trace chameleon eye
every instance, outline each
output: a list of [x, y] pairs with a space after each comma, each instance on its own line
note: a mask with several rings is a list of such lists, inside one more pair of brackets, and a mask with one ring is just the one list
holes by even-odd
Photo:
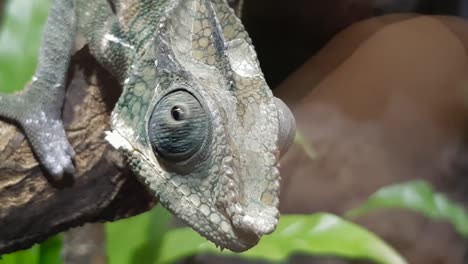
[[178, 162], [188, 160], [201, 149], [208, 133], [209, 120], [205, 110], [198, 99], [192, 94], [185, 90], [177, 90], [162, 97], [156, 105], [150, 118], [148, 127], [149, 137], [153, 150], [161, 157], [169, 161], [173, 161]]

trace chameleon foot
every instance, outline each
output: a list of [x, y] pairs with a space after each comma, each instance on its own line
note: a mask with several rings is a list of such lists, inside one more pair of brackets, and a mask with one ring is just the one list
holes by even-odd
[[54, 179], [58, 180], [62, 178], [65, 173], [72, 174], [76, 171], [73, 164], [75, 153], [68, 141], [61, 120], [52, 119], [46, 115], [43, 111], [38, 111], [40, 112], [32, 116], [20, 123], [24, 131], [34, 150], [34, 151], [40, 162], [47, 170]]
[[29, 89], [22, 94], [8, 95], [4, 95], [0, 94], [0, 116], [8, 119], [18, 124], [23, 130], [30, 143], [32, 148], [38, 159], [52, 177], [56, 180], [60, 180], [67, 173], [72, 174], [75, 170], [73, 162], [75, 153], [68, 141], [66, 135], [61, 118], [61, 110], [63, 103], [63, 97], [62, 93], [52, 94], [46, 90], [40, 89]]

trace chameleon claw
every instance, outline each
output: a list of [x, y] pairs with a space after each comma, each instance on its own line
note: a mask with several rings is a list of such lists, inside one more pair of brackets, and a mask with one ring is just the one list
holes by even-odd
[[74, 159], [76, 155], [76, 153], [72, 147], [70, 145], [69, 143], [66, 149], [66, 152], [71, 159]]
[[64, 166], [63, 165], [64, 171], [64, 173], [70, 174], [74, 174], [75, 172], [75, 166], [73, 165], [73, 161], [72, 157], [68, 157], [68, 158]]
[[[44, 157], [39, 157], [40, 159], [44, 159], [43, 165], [51, 176], [53, 177], [53, 179], [58, 181], [62, 180], [65, 174], [74, 174], [76, 170], [73, 162], [73, 156], [69, 155], [66, 150], [57, 149], [50, 154]], [[62, 152], [61, 155], [57, 153]]]

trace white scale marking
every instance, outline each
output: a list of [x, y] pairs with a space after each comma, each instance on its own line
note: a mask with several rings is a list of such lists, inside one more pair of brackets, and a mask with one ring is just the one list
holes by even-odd
[[120, 39], [114, 35], [108, 33], [104, 35], [104, 39], [108, 41], [116, 43], [122, 45], [124, 47], [129, 48], [133, 50], [135, 50], [134, 46], [130, 44], [125, 42], [121, 39]]

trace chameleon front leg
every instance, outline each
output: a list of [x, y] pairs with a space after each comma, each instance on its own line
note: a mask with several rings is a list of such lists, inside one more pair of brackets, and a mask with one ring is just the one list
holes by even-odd
[[92, 1], [76, 1], [75, 7], [78, 23], [78, 31], [84, 35], [91, 53], [104, 68], [105, 68], [122, 84], [127, 76], [128, 67], [133, 61], [135, 53], [135, 49], [132, 43], [128, 40], [126, 35], [122, 29], [115, 12], [119, 13], [121, 6], [121, 1], [113, 0], [96, 0]]
[[0, 94], [0, 116], [17, 123], [23, 130], [40, 162], [54, 178], [61, 178], [64, 173], [74, 173], [73, 159], [75, 154], [67, 139], [63, 126], [61, 115], [65, 94], [65, 79], [73, 50], [76, 31], [76, 20], [73, 0], [54, 0], [45, 27], [40, 50], [37, 68], [31, 82], [22, 93], [13, 95], [7, 94]]

